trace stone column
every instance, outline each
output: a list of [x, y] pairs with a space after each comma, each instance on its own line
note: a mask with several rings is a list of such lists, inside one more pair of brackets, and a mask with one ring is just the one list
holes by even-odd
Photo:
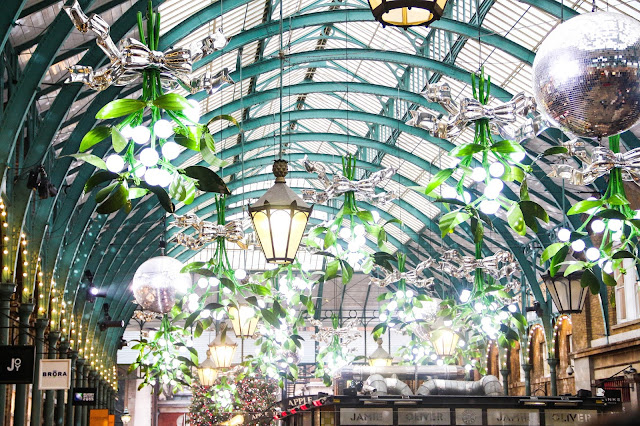
[[[0, 345], [7, 345], [8, 343], [10, 321], [10, 301], [12, 296], [15, 291], [15, 284], [11, 283], [0, 283]], [[6, 396], [6, 385], [2, 384], [0, 387], [0, 425], [5, 424]]]
[[500, 374], [502, 375], [503, 387], [504, 396], [505, 395], [509, 396], [509, 389], [508, 387], [509, 383], [508, 378], [509, 374], [509, 370], [506, 368], [500, 370]]
[[[24, 426], [26, 419], [26, 414], [28, 385], [24, 384], [18, 384], [16, 387], [14, 407], [14, 417], [13, 426]], [[19, 328], [18, 345], [23, 346], [29, 344], [29, 320], [34, 308], [34, 303], [23, 303], [18, 307], [19, 317]]]
[[[56, 394], [55, 419], [55, 426], [64, 426], [64, 417], [66, 408], [65, 405], [65, 390], [57, 390]], [[68, 354], [69, 344], [68, 340], [65, 339], [60, 341], [59, 348], [59, 359], [68, 359]]]
[[44, 350], [44, 333], [48, 323], [48, 318], [38, 318], [35, 325], [36, 335], [35, 343], [36, 353], [36, 357], [34, 369], [34, 376], [35, 380], [32, 389], [31, 425], [41, 425], [42, 409], [42, 391], [38, 390], [39, 368], [39, 361], [43, 358]]
[[[45, 393], [44, 418], [44, 426], [54, 426], [54, 399], [55, 391], [51, 390], [47, 390]], [[48, 350], [48, 359], [55, 359], [57, 353], [56, 348], [56, 344], [60, 336], [60, 333], [56, 331], [50, 331], [48, 337], [48, 342], [49, 346]]]
[[[77, 359], [76, 364], [75, 388], [83, 387], [83, 374], [85, 359]], [[76, 426], [81, 426], [82, 410], [82, 406], [75, 406], [74, 409], [73, 423]]]
[[551, 396], [557, 396], [557, 375], [556, 368], [559, 362], [559, 360], [555, 358], [548, 358], [547, 361], [550, 367], [550, 390]]
[[75, 385], [76, 371], [77, 367], [76, 366], [78, 355], [76, 351], [70, 351], [69, 353], [71, 360], [71, 373], [70, 380], [71, 386], [67, 394], [67, 399], [65, 409], [65, 426], [73, 426], [74, 407], [73, 406], [73, 397]]
[[525, 382], [525, 395], [527, 396], [531, 396], [531, 379], [530, 374], [533, 366], [530, 364], [522, 364], [523, 372], [524, 370]]

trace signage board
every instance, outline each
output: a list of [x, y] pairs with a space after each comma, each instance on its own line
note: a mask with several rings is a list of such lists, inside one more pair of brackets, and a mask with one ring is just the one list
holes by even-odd
[[110, 426], [109, 418], [109, 414], [107, 409], [91, 409], [89, 413], [89, 426]]
[[301, 396], [299, 397], [293, 397], [288, 399], [288, 408], [292, 408], [300, 406], [305, 404], [309, 404], [313, 401], [314, 397], [315, 396]]
[[483, 425], [482, 408], [455, 408], [455, 425]]
[[40, 359], [39, 380], [39, 384], [38, 388], [41, 390], [51, 390], [70, 389], [71, 364], [71, 359]]
[[609, 405], [617, 405], [622, 403], [622, 391], [619, 389], [605, 389], [604, 392], [605, 392], [604, 396], [606, 404]]
[[540, 414], [538, 410], [526, 409], [487, 409], [487, 424], [496, 426], [499, 425], [540, 425]]
[[94, 406], [96, 402], [96, 398], [97, 388], [83, 388], [79, 387], [73, 389], [73, 405], [80, 406]]
[[2, 345], [0, 348], [0, 384], [29, 384], [33, 383], [33, 379], [35, 362], [35, 346], [8, 346]]
[[393, 408], [340, 408], [340, 425], [393, 425]]
[[596, 410], [586, 410], [564, 409], [545, 409], [545, 423], [547, 426], [583, 424], [595, 424], [598, 415]]
[[398, 410], [398, 425], [451, 425], [451, 414], [449, 408], [416, 408], [412, 409], [402, 408]]

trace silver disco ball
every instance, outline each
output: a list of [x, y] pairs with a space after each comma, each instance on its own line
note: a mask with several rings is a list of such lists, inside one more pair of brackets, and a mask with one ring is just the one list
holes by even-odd
[[181, 262], [174, 258], [163, 256], [159, 256], [150, 259], [143, 263], [137, 270], [134, 276], [132, 284], [132, 290], [135, 297], [136, 301], [143, 309], [159, 313], [165, 313], [169, 312], [176, 302], [176, 295], [184, 294], [192, 284], [192, 280], [190, 274], [180, 272], [183, 266]]
[[539, 108], [551, 123], [578, 136], [595, 138], [618, 134], [632, 127], [640, 118], [640, 22], [628, 16], [607, 12], [584, 13], [563, 23], [550, 33], [537, 52], [533, 65], [533, 92]]

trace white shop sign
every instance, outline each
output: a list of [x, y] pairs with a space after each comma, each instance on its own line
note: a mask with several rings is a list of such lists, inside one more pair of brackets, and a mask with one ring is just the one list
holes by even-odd
[[393, 425], [393, 410], [389, 408], [340, 408], [340, 425]]
[[540, 414], [538, 410], [524, 409], [487, 409], [487, 424], [492, 426], [499, 425], [540, 425]]
[[573, 424], [581, 424], [594, 423], [597, 418], [597, 410], [568, 410], [550, 409], [545, 411], [545, 425], [550, 426]]
[[40, 361], [38, 389], [43, 390], [53, 390], [70, 389], [71, 364], [71, 360], [67, 359], [44, 359]]
[[431, 408], [429, 409], [398, 409], [398, 425], [450, 425], [451, 421], [450, 408]]
[[483, 425], [482, 409], [478, 408], [456, 408], [455, 413], [456, 425]]

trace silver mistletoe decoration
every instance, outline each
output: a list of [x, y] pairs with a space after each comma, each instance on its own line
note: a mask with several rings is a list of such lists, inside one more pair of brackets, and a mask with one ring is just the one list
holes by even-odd
[[174, 224], [180, 228], [187, 228], [192, 227], [196, 231], [195, 236], [182, 233], [178, 233], [175, 238], [176, 242], [192, 250], [197, 250], [221, 237], [232, 243], [237, 243], [241, 242], [244, 236], [244, 229], [242, 221], [238, 220], [233, 220], [223, 225], [199, 219], [194, 213], [181, 216], [175, 216]]
[[194, 49], [172, 48], [162, 51], [151, 50], [145, 43], [129, 37], [121, 41], [119, 47], [111, 40], [110, 27], [100, 15], [92, 14], [87, 17], [76, 0], [72, 5], [63, 7], [77, 29], [84, 34], [90, 31], [97, 35], [96, 43], [109, 58], [109, 63], [95, 71], [89, 66], [75, 65], [69, 68], [70, 76], [64, 83], [73, 83], [80, 82], [95, 90], [101, 91], [112, 85], [125, 86], [141, 79], [143, 71], [152, 68], [160, 71], [160, 78], [163, 88], [173, 91], [180, 86], [192, 94], [205, 89], [210, 95], [220, 89], [223, 83], [234, 84], [226, 68], [213, 75], [208, 71], [199, 78], [191, 78], [192, 64], [201, 58], [225, 47], [228, 41], [220, 28], [200, 42], [200, 46]]
[[316, 162], [310, 162], [306, 156], [302, 162], [307, 172], [312, 173], [317, 173], [318, 178], [324, 187], [324, 191], [319, 192], [311, 189], [303, 189], [302, 193], [304, 201], [314, 203], [324, 203], [330, 199], [338, 197], [348, 192], [354, 192], [356, 200], [363, 201], [373, 204], [384, 205], [393, 200], [398, 198], [397, 192], [381, 192], [376, 194], [375, 190], [377, 186], [389, 180], [398, 170], [394, 168], [388, 167], [373, 173], [368, 178], [358, 181], [352, 181], [339, 172], [334, 173], [333, 180], [328, 178], [326, 165]]
[[553, 165], [552, 170], [547, 176], [562, 178], [568, 180], [571, 184], [578, 185], [588, 185], [594, 182], [598, 178], [602, 176], [607, 175], [615, 168], [621, 169], [622, 180], [627, 181], [632, 181], [640, 185], [640, 148], [636, 148], [623, 153], [617, 153], [606, 147], [602, 146], [597, 146], [590, 152], [587, 150], [585, 142], [579, 139], [574, 139], [562, 143], [562, 146], [568, 150], [566, 155], [580, 159], [585, 165], [581, 170], [567, 164]]
[[[410, 111], [412, 117], [406, 124], [425, 129], [434, 136], [444, 139], [449, 139], [457, 136], [474, 121], [488, 119], [494, 133], [498, 133], [505, 139], [517, 141], [521, 141], [538, 135], [549, 126], [536, 110], [535, 98], [526, 96], [522, 93], [517, 94], [509, 101], [495, 107], [484, 105], [474, 98], [464, 98], [458, 106], [452, 98], [450, 87], [445, 82], [436, 85], [430, 85], [422, 94], [428, 101], [440, 104], [450, 115], [439, 118], [439, 114], [429, 111]], [[519, 116], [527, 120], [520, 127], [515, 124]], [[533, 117], [527, 117], [530, 113]]]

